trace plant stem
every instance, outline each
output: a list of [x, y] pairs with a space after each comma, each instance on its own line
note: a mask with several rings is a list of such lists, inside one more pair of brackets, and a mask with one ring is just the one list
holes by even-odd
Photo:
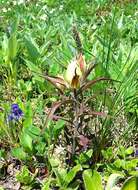
[[78, 105], [79, 107], [78, 100], [76, 89], [74, 89], [74, 122], [73, 120], [74, 126], [73, 136], [72, 151], [72, 156], [74, 156], [76, 147], [76, 140], [77, 134], [77, 130], [79, 126], [78, 117], [79, 108]]

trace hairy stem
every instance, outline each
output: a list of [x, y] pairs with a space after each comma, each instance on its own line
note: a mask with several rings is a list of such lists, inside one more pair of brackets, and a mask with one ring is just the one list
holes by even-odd
[[73, 120], [74, 126], [73, 136], [72, 151], [72, 156], [74, 156], [76, 147], [76, 140], [77, 134], [77, 130], [79, 126], [78, 116], [79, 114], [79, 104], [77, 94], [76, 89], [74, 89], [74, 122]]

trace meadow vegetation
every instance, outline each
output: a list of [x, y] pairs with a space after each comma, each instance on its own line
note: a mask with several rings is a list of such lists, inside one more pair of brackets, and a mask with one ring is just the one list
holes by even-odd
[[132, 190], [138, 190], [138, 4], [137, 0], [67, 0], [1, 0], [0, 3], [0, 190], [37, 190]]

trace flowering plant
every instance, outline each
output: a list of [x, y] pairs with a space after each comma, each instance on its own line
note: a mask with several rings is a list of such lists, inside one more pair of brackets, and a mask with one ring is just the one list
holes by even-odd
[[15, 120], [13, 121], [19, 121], [23, 116], [23, 112], [20, 108], [18, 104], [15, 103], [11, 105], [11, 112], [8, 116], [8, 120], [11, 121]]
[[[71, 127], [68, 130], [68, 126], [65, 130], [67, 134], [70, 134], [66, 138], [67, 145], [69, 146], [71, 151], [70, 150], [71, 157], [75, 155], [76, 151], [79, 151], [77, 147], [83, 147], [81, 148], [86, 149], [89, 147], [91, 139], [87, 138], [87, 135], [85, 131], [86, 124], [85, 122], [85, 118], [90, 121], [94, 116], [106, 117], [108, 115], [107, 114], [100, 111], [93, 111], [91, 107], [87, 103], [84, 98], [83, 93], [95, 84], [101, 81], [113, 81], [112, 79], [104, 77], [101, 77], [91, 80], [88, 79], [89, 74], [91, 73], [97, 64], [93, 63], [86, 63], [84, 53], [83, 55], [83, 50], [79, 36], [78, 31], [74, 30], [75, 35], [75, 39], [77, 46], [78, 53], [77, 54], [69, 63], [64, 73], [60, 76], [55, 76], [43, 75], [34, 71], [33, 72], [49, 81], [59, 92], [61, 96], [61, 100], [57, 101], [59, 102], [54, 102], [51, 108], [50, 108], [44, 123], [43, 132], [48, 129], [48, 125], [50, 120], [54, 120], [56, 117], [56, 120], [60, 119], [65, 121], [68, 122]], [[56, 115], [56, 111], [61, 108], [65, 111], [61, 114]], [[67, 89], [70, 92], [68, 97], [65, 93]], [[70, 141], [71, 143], [71, 148], [70, 145]]]

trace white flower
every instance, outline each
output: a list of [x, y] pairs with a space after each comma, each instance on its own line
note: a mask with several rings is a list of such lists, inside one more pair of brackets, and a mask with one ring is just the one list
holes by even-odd
[[6, 10], [8, 9], [4, 8], [3, 7], [2, 12], [6, 13], [8, 11]]
[[41, 14], [40, 19], [45, 21], [46, 19], [47, 21], [47, 15], [45, 14], [43, 15], [42, 16]]
[[23, 0], [19, 0], [17, 1], [18, 5], [23, 4], [26, 2]]
[[44, 5], [42, 8], [42, 10], [46, 10], [47, 9], [47, 5]]
[[60, 5], [59, 10], [63, 10], [63, 5]]
[[13, 5], [16, 5], [18, 3], [15, 1], [13, 1]]
[[56, 9], [53, 9], [50, 11], [49, 12], [51, 15], [55, 10]]
[[65, 149], [60, 145], [58, 146], [56, 146], [55, 153], [55, 155], [59, 155], [64, 153]]

